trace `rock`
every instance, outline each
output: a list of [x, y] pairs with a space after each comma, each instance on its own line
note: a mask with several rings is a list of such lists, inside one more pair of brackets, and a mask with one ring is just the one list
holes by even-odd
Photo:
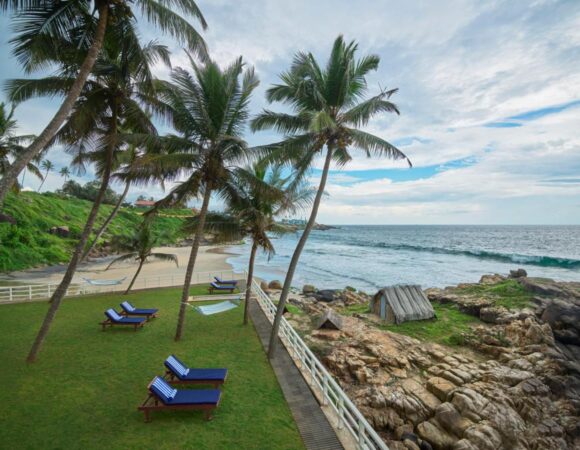
[[510, 270], [509, 278], [516, 279], [520, 278], [527, 277], [527, 273], [525, 269], [520, 268], [515, 270]]
[[480, 423], [473, 426], [466, 430], [465, 434], [465, 438], [471, 442], [478, 450], [496, 450], [502, 447], [502, 439], [498, 432], [490, 426], [484, 423]]
[[458, 437], [462, 437], [466, 429], [473, 425], [473, 422], [466, 418], [462, 417], [454, 406], [450, 403], [446, 402], [438, 406], [435, 413], [435, 417], [440, 425], [448, 432]]
[[509, 311], [505, 308], [501, 306], [493, 306], [487, 307], [481, 309], [479, 314], [479, 318], [484, 322], [494, 324], [498, 323], [499, 319], [503, 316], [509, 314]]
[[487, 275], [483, 275], [480, 279], [479, 284], [496, 284], [506, 279], [507, 278], [503, 276], [498, 274], [485, 274]]
[[428, 380], [427, 385], [427, 389], [437, 397], [440, 401], [446, 401], [450, 392], [457, 387], [457, 386], [448, 380], [443, 378], [437, 377], [433, 377]]
[[421, 450], [418, 444], [415, 442], [409, 439], [405, 439], [404, 441], [403, 439], [403, 444], [405, 445], [406, 449], [411, 450]]
[[553, 299], [546, 307], [541, 317], [541, 319], [549, 324], [554, 334], [555, 339], [566, 344], [580, 345], [580, 300], [576, 301], [560, 299]]
[[417, 427], [417, 431], [420, 437], [430, 443], [436, 450], [451, 448], [457, 440], [457, 439], [438, 426], [435, 421], [429, 421], [420, 423]]
[[462, 440], [457, 441], [452, 448], [452, 450], [478, 450], [469, 440], [465, 439], [460, 439]]
[[317, 291], [316, 287], [312, 285], [308, 284], [307, 284], [303, 286], [302, 292], [306, 295], [316, 293]]
[[335, 300], [337, 292], [339, 292], [339, 290], [331, 289], [327, 289], [325, 290], [319, 290], [314, 296], [318, 301], [325, 302], [327, 303]]
[[261, 289], [265, 291], [269, 290], [268, 289], [268, 285], [265, 281], [261, 281], [260, 284]]
[[351, 286], [347, 286], [346, 285], [345, 290], [351, 292], [356, 292], [357, 290], [357, 289]]
[[280, 290], [282, 289], [282, 285], [280, 281], [278, 280], [273, 280], [268, 284], [268, 288], [271, 289], [276, 290]]

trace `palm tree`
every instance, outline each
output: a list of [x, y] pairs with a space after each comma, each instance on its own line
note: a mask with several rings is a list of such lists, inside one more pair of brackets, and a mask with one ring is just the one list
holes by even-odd
[[396, 90], [383, 90], [373, 97], [363, 100], [367, 86], [365, 77], [369, 72], [378, 69], [379, 57], [374, 55], [366, 56], [356, 60], [355, 55], [358, 45], [354, 42], [346, 43], [341, 35], [335, 41], [326, 67], [322, 68], [311, 53], [297, 53], [289, 71], [281, 74], [281, 83], [269, 88], [266, 95], [269, 102], [279, 101], [290, 106], [292, 113], [282, 113], [265, 110], [252, 121], [253, 131], [272, 128], [285, 134], [285, 140], [263, 148], [273, 152], [270, 158], [292, 164], [298, 173], [294, 180], [298, 180], [308, 172], [316, 158], [322, 156], [325, 148], [326, 154], [317, 194], [314, 200], [310, 216], [292, 257], [284, 283], [270, 338], [268, 356], [273, 357], [281, 318], [299, 258], [314, 225], [332, 160], [341, 168], [352, 159], [351, 152], [356, 149], [368, 157], [377, 156], [409, 160], [403, 153], [390, 143], [358, 128], [366, 125], [375, 114], [386, 112], [399, 114], [397, 107], [389, 100]]
[[136, 14], [187, 46], [189, 50], [204, 58], [207, 54], [206, 44], [197, 31], [180, 13], [195, 18], [205, 30], [207, 25], [201, 12], [193, 0], [134, 0], [130, 1], [116, 0], [69, 0], [65, 2], [58, 0], [0, 0], [0, 11], [15, 13], [15, 27], [17, 34], [11, 41], [14, 54], [28, 73], [34, 70], [56, 64], [62, 67], [64, 62], [70, 59], [72, 53], [83, 62], [76, 67], [74, 78], [65, 91], [63, 102], [53, 118], [40, 134], [26, 149], [22, 151], [6, 171], [0, 182], [0, 211], [7, 193], [17, 179], [18, 175], [34, 157], [44, 150], [70, 114], [92, 70], [103, 44], [107, 28], [123, 20], [134, 18]]
[[[17, 158], [26, 148], [24, 145], [35, 137], [32, 135], [15, 136], [15, 132], [17, 125], [16, 121], [13, 117], [15, 108], [13, 105], [9, 111], [4, 103], [0, 103], [0, 174], [3, 178], [9, 169], [11, 164], [11, 159]], [[41, 179], [43, 178], [38, 166], [34, 163], [38, 161], [32, 161], [27, 164], [26, 169]], [[16, 180], [9, 188], [18, 191], [19, 186]]]
[[45, 170], [45, 173], [42, 179], [42, 181], [39, 187], [38, 188], [37, 192], [41, 192], [40, 191], [50, 171], [54, 170], [54, 166], [53, 164], [50, 160], [46, 159], [41, 162], [41, 168]]
[[159, 90], [161, 99], [157, 107], [157, 112], [169, 117], [174, 129], [181, 135], [170, 135], [163, 138], [144, 136], [141, 143], [162, 143], [167, 150], [166, 154], [145, 156], [138, 161], [132, 171], [133, 178], [142, 181], [165, 175], [165, 181], [185, 180], [176, 185], [164, 199], [157, 202], [152, 214], [159, 209], [199, 197], [203, 198], [191, 251], [186, 271], [176, 331], [175, 340], [181, 340], [184, 323], [186, 308], [192, 276], [212, 194], [226, 196], [226, 187], [233, 177], [235, 166], [250, 156], [250, 149], [241, 137], [249, 115], [248, 106], [251, 94], [259, 83], [252, 68], [245, 70], [241, 57], [223, 71], [213, 60], [199, 64], [190, 58], [193, 74], [181, 68], [173, 69], [170, 82], [162, 82]]
[[292, 183], [294, 174], [284, 178], [280, 167], [275, 167], [272, 171], [267, 171], [265, 165], [258, 163], [251, 170], [243, 169], [238, 170], [236, 180], [233, 184], [233, 191], [228, 194], [228, 211], [235, 219], [239, 225], [241, 234], [250, 238], [252, 243], [249, 259], [243, 323], [247, 325], [250, 298], [256, 252], [260, 248], [271, 258], [275, 253], [274, 245], [270, 239], [270, 235], [280, 235], [294, 230], [277, 222], [276, 218], [286, 213], [293, 213], [309, 204], [316, 191], [305, 183]]
[[[156, 130], [147, 113], [142, 109], [154, 95], [153, 78], [150, 67], [157, 61], [168, 63], [169, 55], [167, 48], [153, 42], [142, 48], [135, 30], [135, 21], [129, 18], [118, 22], [108, 29], [104, 44], [89, 81], [85, 84], [69, 118], [54, 138], [52, 142], [64, 144], [68, 153], [73, 154], [73, 163], [80, 171], [88, 162], [95, 165], [100, 187], [78, 242], [62, 280], [52, 297], [49, 309], [31, 349], [27, 361], [33, 362], [46, 337], [59, 306], [71, 282], [107, 190], [112, 173], [118, 165], [118, 157], [125, 149], [121, 134], [121, 130], [131, 130], [140, 134], [155, 135]], [[53, 93], [66, 92], [71, 79], [65, 76], [36, 80], [14, 80], [9, 84], [11, 96], [24, 100], [32, 96]]]
[[158, 241], [153, 235], [149, 221], [145, 221], [135, 235], [131, 237], [121, 236], [113, 240], [113, 247], [119, 252], [127, 252], [112, 261], [105, 270], [107, 270], [114, 264], [130, 260], [138, 261], [139, 263], [137, 270], [128, 287], [124, 293], [124, 296], [128, 294], [133, 286], [145, 262], [151, 259], [155, 259], [174, 262], [178, 267], [178, 260], [177, 255], [173, 254], [161, 253], [153, 252], [154, 247], [158, 245]]
[[71, 174], [70, 169], [67, 167], [62, 167], [60, 171], [59, 172], [60, 175], [64, 178], [65, 182], [70, 178]]

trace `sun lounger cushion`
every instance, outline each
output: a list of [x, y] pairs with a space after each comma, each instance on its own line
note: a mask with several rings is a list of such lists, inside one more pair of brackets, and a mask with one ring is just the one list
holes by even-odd
[[227, 369], [223, 368], [189, 368], [182, 363], [178, 358], [173, 355], [170, 355], [165, 362], [165, 366], [175, 374], [182, 381], [199, 381], [203, 380], [212, 381], [224, 381], [227, 375]]
[[150, 385], [150, 390], [157, 395], [162, 402], [166, 404], [175, 405], [209, 404], [217, 404], [220, 398], [221, 392], [219, 389], [200, 390], [178, 390], [173, 388], [160, 377], [156, 377]]
[[133, 318], [123, 317], [118, 314], [114, 309], [108, 309], [105, 313], [105, 314], [112, 322], [121, 323], [140, 323], [144, 321], [146, 320], [143, 318]]
[[156, 377], [151, 384], [150, 388], [154, 393], [158, 395], [161, 400], [168, 403], [174, 398], [177, 392], [177, 389], [174, 389], [161, 378], [160, 377]]
[[159, 310], [157, 309], [150, 309], [136, 308], [126, 300], [119, 305], [128, 313], [147, 315], [151, 315], [154, 314]]
[[214, 278], [218, 284], [227, 285], [237, 285], [238, 281], [236, 280], [222, 280], [220, 277], [214, 276]]

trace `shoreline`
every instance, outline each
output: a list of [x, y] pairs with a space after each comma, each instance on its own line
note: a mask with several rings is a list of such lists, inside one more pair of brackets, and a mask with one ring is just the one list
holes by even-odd
[[[125, 263], [113, 265], [109, 270], [105, 270], [108, 264], [115, 259], [116, 255], [92, 259], [87, 262], [80, 264], [73, 279], [73, 283], [80, 283], [85, 278], [105, 280], [106, 279], [118, 279], [126, 277], [130, 280], [137, 270], [137, 264]], [[179, 267], [170, 262], [154, 260], [145, 264], [138, 278], [145, 278], [172, 275], [180, 275], [185, 273], [191, 247], [160, 247], [153, 250], [158, 253], [177, 254]], [[66, 270], [66, 264], [38, 268], [0, 274], [0, 282], [7, 284], [11, 282], [19, 284], [36, 284], [59, 283]], [[233, 270], [233, 266], [226, 261], [232, 254], [227, 252], [225, 245], [200, 246], [194, 272], [228, 271]]]

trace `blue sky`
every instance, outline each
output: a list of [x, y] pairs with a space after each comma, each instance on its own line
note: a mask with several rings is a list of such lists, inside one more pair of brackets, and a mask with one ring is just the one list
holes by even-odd
[[[333, 168], [320, 214], [320, 222], [389, 224], [412, 223], [533, 223], [580, 224], [580, 1], [526, 0], [482, 2], [475, 0], [440, 1], [326, 0], [316, 1], [254, 0], [244, 4], [231, 0], [199, 0], [210, 28], [204, 34], [214, 59], [225, 65], [239, 55], [255, 67], [261, 82], [251, 105], [255, 113], [265, 106], [264, 91], [291, 62], [294, 52], [307, 49], [323, 60], [339, 32], [359, 42], [360, 54], [375, 53], [381, 57], [380, 69], [369, 77], [369, 94], [383, 87], [400, 89], [393, 98], [402, 114], [377, 116], [366, 129], [396, 144], [412, 160], [414, 168], [387, 160], [368, 159], [358, 154], [345, 169]], [[16, 112], [23, 132], [40, 132], [58, 106], [58, 99], [38, 99], [21, 105]], [[9, 19], [0, 16], [1, 41], [0, 46], [0, 80], [24, 76], [9, 52]], [[174, 66], [188, 64], [180, 48], [147, 26], [142, 31], [144, 40], [158, 39], [172, 47]], [[246, 136], [252, 145], [279, 138], [271, 132]], [[68, 157], [56, 148], [48, 156], [59, 168], [68, 164]], [[131, 195], [164, 195], [158, 186], [135, 189]], [[47, 189], [57, 188], [63, 181], [54, 173], [45, 184]], [[320, 163], [310, 177], [315, 184], [320, 176]], [[159, 77], [167, 77], [167, 69], [157, 68]], [[38, 183], [28, 176], [27, 184], [36, 189]]]

